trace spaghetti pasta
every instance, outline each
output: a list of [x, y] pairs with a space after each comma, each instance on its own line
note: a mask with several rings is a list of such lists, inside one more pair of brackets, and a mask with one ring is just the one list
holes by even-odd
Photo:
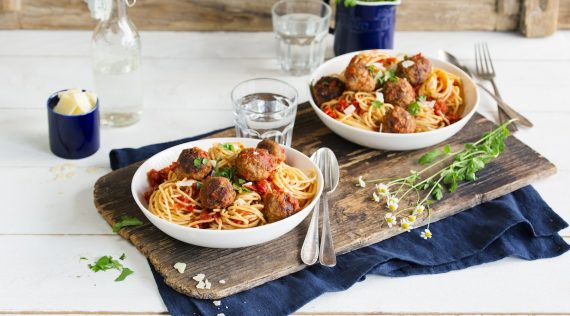
[[212, 175], [221, 174], [229, 177], [237, 194], [234, 201], [228, 207], [209, 209], [205, 207], [200, 199], [201, 181], [189, 179], [178, 179], [171, 166], [159, 171], [153, 170], [149, 171], [149, 181], [152, 186], [151, 174], [162, 173], [169, 174], [161, 183], [155, 183], [148, 195], [148, 210], [158, 217], [176, 224], [194, 228], [223, 230], [228, 229], [243, 229], [268, 224], [265, 214], [264, 196], [273, 192], [285, 192], [298, 201], [299, 205], [303, 207], [309, 204], [317, 193], [316, 173], [312, 171], [304, 172], [283, 162], [278, 163], [268, 179], [254, 182], [247, 182], [235, 175], [235, 161], [237, 156], [246, 147], [240, 143], [214, 144], [208, 151], [209, 160], [215, 163], [215, 170]]
[[[462, 81], [458, 76], [436, 67], [431, 67], [428, 60], [418, 54], [410, 58], [406, 56], [391, 56], [381, 51], [368, 51], [357, 55], [352, 59], [346, 70], [341, 73], [321, 78], [311, 89], [315, 99], [322, 100], [318, 106], [329, 116], [348, 125], [362, 129], [377, 132], [423, 132], [437, 129], [451, 124], [460, 119], [464, 106]], [[399, 105], [393, 103], [387, 97], [406, 95], [408, 100], [410, 93], [413, 103], [404, 102], [409, 105], [405, 108], [412, 116], [415, 124], [411, 125], [412, 129], [408, 131], [388, 130], [386, 122], [386, 113]], [[407, 80], [408, 90], [403, 88], [395, 92], [383, 90], [387, 82], [396, 80], [397, 76], [404, 79], [408, 76], [413, 76], [413, 80]], [[354, 91], [347, 89], [340, 92], [331, 89], [340, 87], [349, 87], [360, 86], [364, 89], [370, 89], [370, 80], [374, 80], [376, 87], [376, 91]], [[334, 85], [329, 82], [336, 79], [342, 82]], [[418, 82], [417, 86], [411, 86], [408, 82]], [[334, 95], [338, 96], [323, 99], [323, 96]], [[350, 68], [350, 77], [346, 76]]]

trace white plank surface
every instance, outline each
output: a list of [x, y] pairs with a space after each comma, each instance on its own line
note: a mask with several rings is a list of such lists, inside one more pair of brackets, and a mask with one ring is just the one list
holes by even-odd
[[[46, 96], [57, 90], [70, 87], [93, 88], [89, 56], [90, 31], [0, 31], [0, 170], [3, 176], [0, 186], [5, 207], [0, 225], [0, 248], [11, 257], [2, 261], [0, 272], [0, 312], [114, 312], [157, 313], [165, 310], [145, 260], [132, 246], [114, 234], [97, 213], [92, 202], [92, 187], [97, 178], [108, 171], [108, 151], [114, 148], [135, 147], [194, 135], [233, 124], [228, 92], [238, 81], [261, 76], [280, 78], [298, 87], [302, 101], [306, 99], [306, 76], [294, 77], [281, 73], [274, 58], [272, 33], [201, 33], [143, 32], [143, 71], [145, 113], [140, 123], [126, 128], [102, 128], [102, 148], [90, 158], [68, 162], [49, 153], [45, 107]], [[511, 259], [448, 274], [397, 279], [372, 277], [343, 292], [324, 295], [305, 306], [302, 312], [378, 312], [401, 313], [507, 312], [511, 313], [542, 312], [570, 313], [567, 295], [570, 291], [569, 254], [558, 258], [533, 262]], [[554, 162], [559, 168], [558, 174], [535, 185], [547, 202], [566, 220], [570, 220], [570, 209], [566, 200], [570, 173], [568, 142], [570, 114], [566, 94], [570, 85], [570, 32], [566, 31], [544, 39], [524, 39], [517, 34], [473, 32], [449, 33], [397, 33], [397, 49], [413, 52], [420, 50], [429, 56], [436, 56], [438, 48], [446, 48], [472, 65], [474, 42], [483, 40], [488, 42], [496, 60], [497, 80], [505, 99], [536, 123], [533, 129], [520, 131], [517, 136]], [[137, 272], [122, 283], [113, 282], [113, 272], [92, 274], [78, 258], [83, 255], [92, 258], [108, 254], [118, 256], [123, 252], [127, 253], [127, 265]], [[483, 94], [479, 111], [493, 119], [497, 110], [491, 99]], [[570, 229], [561, 232], [570, 242]], [[66, 163], [67, 172], [55, 172]], [[408, 294], [414, 292], [412, 305]]]

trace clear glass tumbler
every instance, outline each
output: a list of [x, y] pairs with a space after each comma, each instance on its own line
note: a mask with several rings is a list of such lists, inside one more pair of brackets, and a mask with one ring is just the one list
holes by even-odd
[[272, 12], [273, 29], [277, 40], [277, 51], [278, 59], [282, 69], [294, 75], [299, 75], [308, 74], [324, 61], [325, 39], [329, 29], [329, 22], [331, 14], [331, 7], [321, 1], [311, 0], [281, 0], [273, 5]]
[[236, 134], [237, 137], [264, 139], [270, 139], [286, 146], [290, 146], [292, 141], [293, 130], [297, 108], [297, 104], [298, 94], [295, 88], [286, 82], [280, 80], [267, 78], [259, 78], [245, 81], [237, 85], [231, 92], [231, 97], [233, 105]]

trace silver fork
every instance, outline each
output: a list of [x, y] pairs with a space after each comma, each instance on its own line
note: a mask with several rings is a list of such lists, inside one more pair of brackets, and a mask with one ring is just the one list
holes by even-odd
[[[493, 87], [496, 96], [501, 98], [498, 88], [494, 80], [496, 74], [489, 51], [487, 43], [484, 42], [475, 44], [475, 54], [476, 72], [478, 77], [484, 80], [490, 81]], [[516, 123], [528, 127], [532, 127], [533, 125], [528, 119], [503, 102], [498, 102], [499, 123], [502, 123], [510, 118], [517, 119]], [[510, 128], [513, 132], [517, 130], [515, 124], [512, 124]]]

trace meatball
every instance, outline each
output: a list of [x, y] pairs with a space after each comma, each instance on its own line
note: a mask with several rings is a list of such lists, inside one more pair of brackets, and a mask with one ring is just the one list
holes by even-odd
[[358, 59], [358, 55], [355, 55], [351, 60], [345, 71], [346, 83], [348, 90], [354, 91], [371, 92], [375, 90], [376, 86], [376, 81], [373, 75], [370, 71], [366, 65], [364, 61]]
[[382, 90], [385, 102], [397, 106], [406, 108], [410, 103], [414, 102], [416, 98], [416, 94], [413, 88], [407, 80], [400, 78], [396, 77], [396, 80], [388, 80], [384, 85]]
[[300, 208], [298, 200], [289, 194], [288, 193], [276, 191], [271, 193], [267, 194], [264, 199], [264, 207], [263, 212], [268, 223], [275, 222], [290, 216], [298, 212]]
[[236, 193], [233, 189], [231, 182], [227, 178], [223, 177], [208, 177], [203, 181], [202, 186], [199, 193], [199, 197], [202, 205], [203, 206], [210, 209], [223, 208], [230, 206], [234, 201], [236, 197]]
[[429, 60], [421, 55], [422, 54], [417, 54], [408, 59], [403, 61], [398, 64], [396, 75], [400, 77], [408, 80], [411, 85], [416, 86], [422, 84], [429, 76], [432, 70], [431, 64]]
[[344, 82], [338, 78], [334, 77], [326, 76], [321, 78], [311, 87], [311, 91], [314, 98], [316, 102], [319, 106], [323, 103], [339, 97], [343, 93], [346, 88]]
[[259, 149], [263, 149], [267, 151], [273, 158], [274, 162], [278, 164], [282, 162], [286, 159], [285, 151], [279, 144], [272, 140], [266, 139], [263, 140], [257, 144], [256, 148]]
[[236, 158], [235, 163], [237, 174], [248, 181], [257, 181], [267, 179], [275, 169], [276, 164], [273, 158], [267, 150], [262, 149], [246, 148], [240, 152]]
[[177, 167], [174, 170], [177, 178], [181, 180], [185, 178], [189, 179], [200, 180], [207, 176], [212, 170], [212, 165], [203, 159], [208, 159], [208, 153], [198, 147], [194, 147], [189, 149], [184, 149], [179, 156], [177, 161], [178, 163]]
[[387, 112], [384, 118], [384, 131], [394, 133], [414, 133], [416, 126], [415, 120], [408, 111], [400, 107], [395, 107]]

